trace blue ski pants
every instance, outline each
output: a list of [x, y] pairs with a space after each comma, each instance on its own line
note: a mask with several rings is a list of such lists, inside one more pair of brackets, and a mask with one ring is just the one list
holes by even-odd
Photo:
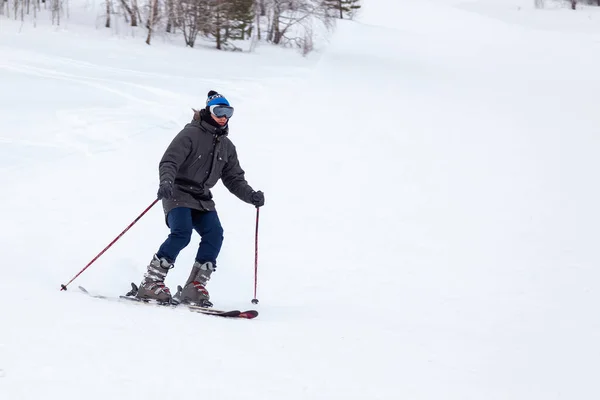
[[165, 258], [174, 263], [179, 254], [190, 242], [193, 230], [194, 230], [200, 235], [201, 239], [195, 260], [202, 263], [210, 261], [215, 264], [223, 242], [223, 229], [216, 211], [201, 211], [183, 207], [179, 207], [171, 210], [167, 216], [167, 221], [170, 228], [171, 232], [156, 254], [160, 258]]

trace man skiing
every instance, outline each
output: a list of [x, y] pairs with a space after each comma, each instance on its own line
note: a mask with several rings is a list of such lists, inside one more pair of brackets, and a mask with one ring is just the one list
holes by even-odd
[[[150, 299], [162, 302], [186, 303], [208, 307], [212, 306], [206, 285], [216, 268], [216, 262], [223, 240], [223, 231], [210, 190], [221, 179], [226, 188], [240, 199], [257, 207], [264, 206], [264, 194], [260, 191], [254, 191], [245, 179], [245, 174], [239, 163], [235, 147], [228, 136], [229, 128], [228, 123], [234, 110], [224, 96], [212, 90], [208, 94], [205, 108], [195, 112], [193, 119], [173, 140], [165, 152], [159, 164], [159, 176], [160, 182], [157, 197], [162, 200], [167, 225], [170, 229], [170, 233], [150, 262], [136, 296], [143, 299]], [[182, 290], [172, 297], [169, 289], [164, 282], [168, 272], [172, 268], [180, 251], [189, 244], [193, 229], [202, 237], [189, 277]]]

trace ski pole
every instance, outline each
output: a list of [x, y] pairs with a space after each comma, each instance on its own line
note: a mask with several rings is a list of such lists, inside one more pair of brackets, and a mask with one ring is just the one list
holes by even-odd
[[254, 304], [258, 304], [257, 293], [257, 281], [258, 259], [258, 239], [259, 217], [259, 207], [256, 207], [256, 217], [255, 240], [255, 254], [254, 277], [254, 297], [251, 302]]
[[124, 230], [107, 246], [95, 257], [78, 273], [66, 284], [61, 284], [61, 291], [66, 290], [68, 285], [72, 282], [80, 275], [90, 266], [111, 247], [115, 243], [136, 223], [159, 201], [156, 199]]

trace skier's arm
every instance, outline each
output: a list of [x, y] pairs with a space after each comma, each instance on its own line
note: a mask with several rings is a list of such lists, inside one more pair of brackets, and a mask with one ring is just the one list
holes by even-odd
[[182, 164], [190, 154], [192, 145], [190, 137], [186, 133], [184, 129], [175, 137], [165, 152], [159, 164], [159, 172], [160, 182], [167, 181], [174, 182], [177, 172]]
[[229, 158], [223, 170], [221, 178], [226, 188], [233, 194], [243, 201], [251, 204], [251, 197], [253, 190], [251, 186], [247, 182], [245, 178], [245, 172], [241, 167], [236, 153], [235, 146], [232, 154]]

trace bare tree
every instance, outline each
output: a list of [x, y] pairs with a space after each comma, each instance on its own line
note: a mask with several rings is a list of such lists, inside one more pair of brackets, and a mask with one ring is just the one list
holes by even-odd
[[351, 18], [354, 12], [354, 11], [360, 8], [359, 0], [322, 0], [322, 6], [328, 8], [334, 17], [337, 13], [337, 18], [344, 19], [344, 15], [346, 14]]
[[129, 18], [128, 23], [130, 20], [130, 26], [134, 27], [138, 26], [139, 14], [139, 9], [138, 5], [137, 0], [130, 0], [131, 4], [127, 2], [129, 0], [121, 0], [121, 4], [126, 13], [126, 22], [127, 20], [127, 15]]
[[147, 23], [148, 35], [146, 40], [146, 44], [150, 45], [151, 41], [152, 31], [153, 33], [153, 27], [156, 23], [158, 20], [158, 14], [159, 16], [158, 7], [158, 0], [150, 0], [150, 13], [149, 18]]
[[211, 18], [210, 24], [205, 24], [203, 28], [204, 33], [208, 36], [212, 35], [216, 42], [216, 48], [221, 50], [227, 39], [226, 31], [229, 29], [229, 22], [226, 15], [227, 11], [228, 3], [220, 0], [209, 0], [209, 7]]
[[261, 34], [260, 17], [265, 14], [262, 12], [266, 12], [264, 8], [264, 0], [255, 0], [254, 6], [255, 20], [255, 28], [253, 37], [251, 39], [261, 40]]
[[166, 3], [166, 15], [167, 17], [166, 32], [171, 33], [177, 25], [176, 22], [176, 13], [175, 0], [167, 0]]
[[146, 23], [146, 28], [150, 29], [151, 24], [153, 26], [160, 22], [161, 16], [161, 14], [159, 4], [159, 0], [148, 0], [148, 6], [147, 4], [148, 14], [148, 19]]
[[0, 15], [4, 15], [9, 18], [11, 18], [11, 9], [15, 20], [19, 18], [23, 21], [25, 20], [25, 15], [31, 15], [33, 7], [34, 23], [36, 22], [37, 12], [40, 8], [40, 0], [0, 0]]
[[[38, 11], [42, 10], [41, 9], [41, 3], [44, 3], [45, 6], [45, 0], [34, 0], [33, 5], [33, 23], [34, 27], [37, 27], [37, 21]], [[28, 13], [29, 15], [29, 10]]]
[[278, 45], [281, 39], [280, 26], [280, 19], [284, 5], [283, 0], [272, 0], [270, 17], [269, 26], [269, 32], [268, 30], [267, 40]]
[[314, 50], [314, 40], [313, 42], [314, 35], [312, 29], [306, 29], [304, 37], [301, 43], [300, 42], [300, 47], [302, 51], [302, 56], [306, 56], [311, 52]]
[[111, 0], [105, 0], [106, 12], [106, 19], [105, 26], [106, 28], [110, 28], [111, 26], [111, 20], [112, 4]]
[[294, 45], [302, 49], [303, 53], [308, 52], [313, 48], [314, 26], [315, 23], [320, 24], [325, 28], [330, 29], [333, 25], [334, 21], [329, 14], [329, 8], [320, 0], [271, 0], [269, 5], [270, 9], [269, 32], [268, 30], [267, 40], [275, 44], [290, 45]]
[[62, 11], [62, 1], [60, 0], [52, 0], [51, 3], [52, 19], [52, 23], [60, 26], [61, 17]]
[[13, 0], [13, 10], [15, 21], [18, 17], [18, 15], [20, 4], [21, 6], [21, 1], [19, 0]]
[[600, 6], [600, 0], [579, 0], [579, 3], [583, 2], [584, 3], [590, 5], [595, 5]]
[[177, 23], [182, 29], [186, 45], [190, 47], [194, 47], [197, 36], [207, 21], [208, 9], [208, 0], [179, 0], [177, 4]]

